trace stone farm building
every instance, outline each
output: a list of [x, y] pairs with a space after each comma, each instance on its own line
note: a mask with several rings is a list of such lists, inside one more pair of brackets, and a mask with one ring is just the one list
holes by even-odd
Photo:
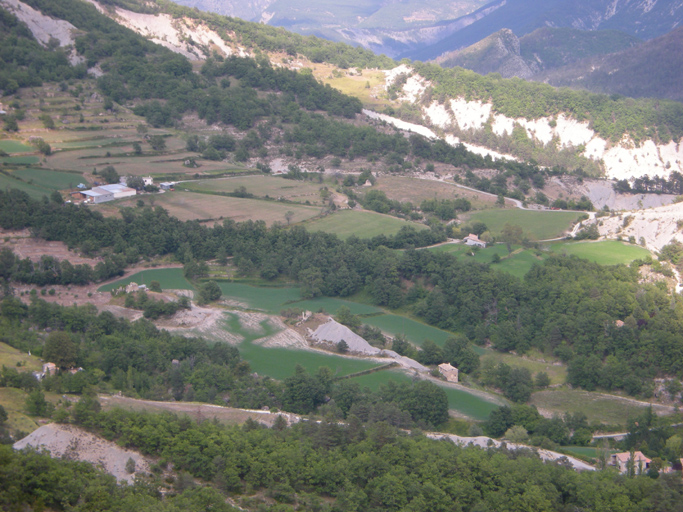
[[119, 184], [112, 184], [110, 185], [104, 185], [88, 190], [81, 192], [86, 202], [101, 203], [136, 195], [136, 190]]
[[487, 247], [486, 246], [486, 242], [482, 241], [476, 234], [469, 234], [467, 237], [463, 238], [463, 242], [467, 245], [471, 246], [475, 246], [483, 248]]
[[441, 375], [445, 377], [447, 381], [457, 383], [458, 381], [458, 373], [459, 373], [458, 369], [454, 367], [449, 363], [443, 363], [438, 366], [438, 369]]

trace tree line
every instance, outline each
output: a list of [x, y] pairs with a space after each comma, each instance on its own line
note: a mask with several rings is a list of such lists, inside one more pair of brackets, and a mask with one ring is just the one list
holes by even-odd
[[[35, 506], [39, 499], [55, 509], [94, 506], [95, 496], [109, 510], [135, 508], [162, 510], [230, 510], [223, 497], [230, 495], [261, 510], [284, 512], [302, 508], [321, 512], [382, 511], [409, 511], [496, 510], [500, 511], [583, 510], [608, 511], [616, 508], [654, 512], [676, 510], [683, 490], [677, 475], [665, 475], [655, 479], [644, 476], [623, 477], [612, 470], [576, 472], [561, 463], [545, 463], [531, 451], [461, 447], [449, 441], [434, 441], [416, 432], [409, 434], [383, 423], [365, 427], [355, 419], [343, 424], [335, 422], [301, 422], [290, 427], [278, 420], [270, 430], [250, 421], [241, 426], [224, 426], [212, 421], [197, 422], [170, 414], [148, 414], [116, 410], [102, 413], [92, 398], [85, 397], [75, 406], [84, 411], [75, 422], [116, 443], [160, 458], [153, 466], [151, 476], [132, 487], [114, 485], [113, 478], [104, 476], [85, 464], [47, 458], [30, 451], [14, 452], [4, 447], [0, 461], [0, 499], [5, 505], [24, 504]], [[169, 497], [158, 504], [153, 497], [152, 489], [169, 488]], [[250, 497], [260, 490], [269, 500]], [[172, 465], [176, 474], [169, 478], [164, 472]]]

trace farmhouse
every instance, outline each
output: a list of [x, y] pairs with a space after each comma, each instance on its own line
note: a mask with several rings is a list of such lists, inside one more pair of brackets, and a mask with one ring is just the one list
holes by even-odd
[[439, 371], [441, 375], [445, 377], [447, 381], [457, 383], [458, 381], [458, 376], [459, 370], [451, 365], [450, 363], [443, 363], [438, 366]]
[[[611, 454], [611, 464], [617, 467], [621, 473], [628, 473], [629, 463], [631, 459], [631, 452], [622, 452], [622, 453]], [[651, 461], [649, 458], [645, 457], [641, 451], [635, 451], [633, 454], [633, 471], [637, 474], [645, 473], [649, 468]]]
[[[144, 186], [148, 186], [153, 185], [153, 178], [150, 176], [146, 177], [141, 177]], [[121, 177], [120, 180], [120, 184], [126, 186], [127, 182], [130, 177], [126, 176], [127, 177]]]
[[482, 241], [476, 234], [469, 234], [467, 237], [463, 238], [463, 242], [467, 245], [471, 246], [475, 246], [483, 248], [487, 247], [486, 246], [486, 242]]

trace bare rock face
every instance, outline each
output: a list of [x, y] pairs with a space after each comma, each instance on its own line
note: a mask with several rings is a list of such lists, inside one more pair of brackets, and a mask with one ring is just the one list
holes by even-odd
[[[76, 426], [52, 423], [39, 428], [13, 445], [16, 450], [32, 447], [40, 451], [47, 449], [52, 457], [59, 457], [88, 462], [100, 467], [106, 472], [114, 476], [120, 481], [133, 482], [136, 474], [150, 472], [150, 462], [138, 452], [121, 448], [116, 443], [103, 439]], [[126, 469], [129, 459], [134, 461], [134, 472], [130, 472]]]

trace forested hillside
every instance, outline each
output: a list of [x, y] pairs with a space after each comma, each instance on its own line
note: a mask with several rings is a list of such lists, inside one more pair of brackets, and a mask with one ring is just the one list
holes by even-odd
[[683, 93], [679, 84], [683, 78], [680, 74], [683, 67], [683, 58], [680, 50], [683, 45], [683, 28], [679, 27], [664, 35], [632, 48], [598, 57], [588, 58], [558, 69], [545, 72], [534, 78], [556, 86], [568, 86], [574, 88], [581, 88], [601, 93], [616, 94], [638, 98], [643, 97], [666, 98], [678, 101], [683, 101]]
[[537, 74], [550, 71], [590, 57], [612, 53], [638, 45], [642, 40], [628, 34], [611, 30], [586, 31], [570, 28], [558, 28], [544, 27], [518, 38], [510, 29], [504, 29], [493, 34], [471, 46], [444, 54], [434, 61], [444, 67], [463, 67], [483, 75], [494, 72], [500, 73], [503, 78], [510, 78], [514, 76], [531, 80]]
[[[682, 489], [677, 475], [664, 475], [657, 479], [645, 477], [629, 478], [610, 471], [577, 473], [561, 464], [543, 463], [534, 453], [462, 448], [448, 441], [435, 441], [418, 434], [408, 435], [382, 423], [366, 428], [354, 421], [346, 425], [330, 422], [305, 422], [288, 428], [281, 423], [269, 430], [250, 422], [241, 427], [226, 427], [207, 421], [200, 424], [170, 415], [148, 415], [118, 411], [100, 413], [90, 398], [75, 406], [83, 411], [79, 423], [124, 446], [162, 457], [149, 478], [133, 487], [117, 487], [112, 477], [105, 477], [84, 464], [26, 452], [13, 453], [9, 447], [0, 447], [0, 502], [4, 506], [47, 506], [59, 510], [93, 508], [104, 510], [237, 510], [226, 504], [225, 495], [240, 500], [241, 510], [287, 511], [304, 509], [325, 512], [378, 511], [442, 511], [461, 510], [532, 511], [581, 509], [608, 512], [617, 504], [626, 511], [671, 512], [680, 504]], [[162, 486], [170, 487], [167, 497], [160, 501], [155, 490]], [[179, 473], [175, 478], [166, 472], [171, 466]]]

